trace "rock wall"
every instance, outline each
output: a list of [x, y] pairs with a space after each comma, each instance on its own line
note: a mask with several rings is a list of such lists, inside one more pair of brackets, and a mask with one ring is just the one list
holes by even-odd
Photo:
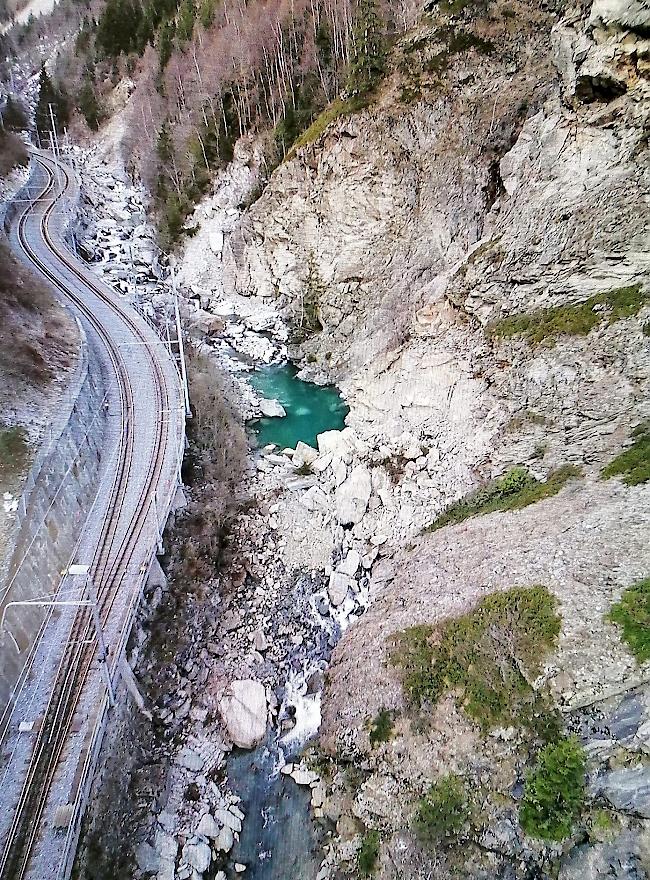
[[[645, 78], [649, 44], [612, 11], [578, 9], [562, 20], [541, 4], [518, 4], [514, 15], [497, 2], [488, 4], [488, 14], [443, 15], [404, 40], [403, 57], [414, 66], [413, 44], [429, 43], [437, 53], [444, 28], [473, 35], [475, 46], [450, 56], [442, 81], [428, 87], [416, 103], [404, 103], [404, 73], [394, 74], [374, 107], [330, 126], [319, 140], [282, 165], [226, 244], [224, 258], [235, 291], [274, 300], [294, 314], [315, 275], [320, 285], [319, 315], [324, 328], [302, 346], [310, 373], [325, 373], [339, 380], [352, 406], [349, 422], [367, 438], [394, 438], [407, 431], [454, 462], [470, 484], [473, 472], [491, 472], [510, 460], [530, 458], [542, 433], [530, 426], [514, 443], [509, 427], [517, 414], [539, 406], [555, 424], [543, 432], [548, 448], [545, 465], [561, 458], [600, 457], [622, 439], [643, 403], [638, 382], [647, 372], [647, 353], [639, 343], [642, 321], [608, 325], [585, 340], [560, 340], [551, 352], [513, 344], [496, 344], [484, 330], [489, 321], [505, 315], [581, 300], [594, 294], [646, 280], [648, 268], [647, 178], [644, 160], [648, 82]], [[475, 47], [479, 39], [491, 42], [490, 52]]]
[[[19, 505], [11, 550], [5, 556], [0, 589], [0, 610], [11, 602], [27, 600], [53, 592], [70, 557], [96, 492], [101, 464], [106, 418], [104, 405], [105, 388], [98, 361], [94, 357], [80, 325], [82, 344], [77, 369], [61, 402], [57, 418], [51, 425], [28, 477]], [[26, 658], [45, 616], [45, 609], [37, 607], [9, 609], [4, 633], [0, 633], [0, 708], [3, 712], [10, 702], [13, 689], [18, 681]], [[18, 654], [13, 639], [21, 649]]]

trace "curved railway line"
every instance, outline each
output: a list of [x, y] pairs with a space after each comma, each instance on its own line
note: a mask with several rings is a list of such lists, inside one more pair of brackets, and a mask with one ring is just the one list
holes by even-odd
[[[175, 368], [176, 387], [170, 388], [170, 372], [152, 344], [152, 331], [118, 300], [117, 296], [91, 277], [57, 241], [50, 228], [59, 204], [73, 183], [67, 169], [40, 155], [36, 160], [47, 177], [34, 205], [47, 204], [39, 218], [40, 237], [52, 256], [79, 282], [80, 287], [98, 297], [139, 343], [153, 381], [154, 400], [148, 402], [156, 418], [151, 451], [135, 495], [130, 494], [138, 452], [135, 396], [137, 392], [124, 353], [91, 305], [44, 260], [30, 242], [28, 224], [34, 206], [24, 208], [17, 222], [17, 239], [26, 258], [72, 304], [99, 339], [105, 351], [117, 387], [120, 430], [113, 459], [115, 468], [100, 529], [89, 570], [97, 593], [98, 610], [103, 627], [118, 640], [105, 660], [112, 680], [116, 681], [122, 650], [128, 636], [137, 592], [127, 583], [129, 566], [138, 561], [149, 538], [147, 530], [153, 513], [158, 528], [157, 491], [169, 475], [170, 423], [175, 412], [181, 420], [180, 383]], [[96, 672], [97, 644], [89, 607], [82, 607], [75, 613], [66, 645], [60, 655], [53, 685], [33, 745], [7, 836], [0, 843], [0, 880], [21, 880], [31, 876], [30, 864], [52, 788], [90, 674]], [[67, 842], [74, 848], [78, 823], [83, 806], [83, 789], [89, 782], [97, 742], [108, 707], [108, 693], [102, 686], [101, 705], [88, 731], [76, 783]], [[120, 597], [131, 590], [125, 611], [120, 612]], [[50, 877], [65, 876], [64, 862]], [[175, 452], [178, 465], [181, 444]], [[57, 180], [62, 180], [63, 188], [58, 191]], [[33, 651], [29, 663], [33, 663], [36, 655]]]

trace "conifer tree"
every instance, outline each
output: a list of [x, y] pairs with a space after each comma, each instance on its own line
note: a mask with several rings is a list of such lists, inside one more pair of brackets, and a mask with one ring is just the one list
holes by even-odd
[[98, 24], [96, 42], [100, 52], [109, 57], [116, 57], [123, 53], [128, 53], [138, 48], [138, 40], [143, 15], [142, 8], [137, 0], [108, 0]]
[[159, 61], [160, 71], [162, 72], [171, 58], [173, 47], [173, 41], [175, 30], [175, 26], [173, 21], [167, 20], [162, 25], [160, 29], [158, 43]]
[[2, 116], [2, 122], [5, 128], [12, 131], [19, 131], [28, 128], [28, 122], [26, 114], [21, 104], [10, 95], [8, 95], [5, 107]]
[[177, 32], [180, 42], [186, 42], [191, 38], [196, 17], [196, 8], [193, 0], [182, 0], [179, 10]]
[[36, 128], [40, 136], [48, 138], [51, 131], [50, 103], [52, 106], [57, 131], [61, 132], [67, 124], [69, 117], [69, 109], [67, 100], [63, 93], [53, 84], [43, 64], [41, 70], [39, 84], [39, 95], [35, 115]]
[[358, 0], [355, 17], [352, 38], [352, 55], [349, 69], [348, 88], [354, 93], [362, 95], [366, 94], [374, 88], [383, 75], [385, 68], [384, 23], [380, 14], [376, 0]]

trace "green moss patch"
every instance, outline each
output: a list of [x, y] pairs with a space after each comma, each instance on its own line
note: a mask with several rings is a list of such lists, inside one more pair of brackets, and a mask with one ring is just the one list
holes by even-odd
[[13, 427], [4, 430], [0, 429], [0, 480], [4, 483], [14, 480], [21, 475], [27, 466], [29, 459], [29, 447], [24, 429], [20, 427]]
[[517, 510], [558, 493], [569, 480], [579, 477], [582, 471], [576, 467], [567, 465], [551, 471], [545, 481], [538, 480], [525, 468], [519, 467], [511, 469], [504, 476], [491, 481], [448, 507], [431, 523], [425, 527], [425, 531], [432, 532], [451, 524], [458, 524], [473, 516], [486, 514], [497, 511]]
[[435, 846], [457, 837], [470, 817], [469, 803], [465, 784], [462, 778], [456, 774], [450, 774], [442, 777], [431, 785], [426, 795], [420, 800], [415, 822], [415, 826], [418, 836], [426, 845]]
[[580, 814], [584, 801], [585, 779], [585, 755], [577, 740], [572, 737], [563, 739], [542, 749], [538, 756], [535, 768], [527, 775], [520, 815], [520, 822], [525, 832], [531, 836], [550, 841], [561, 841], [570, 835], [573, 823]]
[[644, 483], [650, 479], [650, 422], [637, 426], [632, 433], [632, 444], [601, 471], [601, 475], [605, 478], [620, 476], [623, 482], [630, 486]]
[[488, 324], [487, 331], [492, 337], [501, 338], [520, 336], [532, 344], [553, 345], [558, 337], [568, 335], [584, 336], [605, 320], [610, 324], [620, 319], [634, 316], [649, 300], [649, 294], [642, 289], [641, 283], [597, 294], [582, 302], [538, 310], [531, 313], [514, 315]]
[[375, 717], [371, 723], [369, 737], [371, 746], [373, 747], [378, 744], [388, 742], [391, 737], [393, 729], [393, 714], [389, 709], [382, 708]]
[[560, 630], [560, 618], [556, 610], [556, 599], [544, 586], [515, 588], [486, 597], [468, 614], [445, 622], [436, 627], [427, 625], [414, 626], [394, 636], [393, 662], [401, 669], [403, 686], [412, 705], [419, 708], [425, 703], [434, 704], [447, 692], [454, 691], [465, 710], [485, 732], [497, 725], [523, 725], [537, 729], [554, 722], [554, 717], [542, 703], [543, 697], [529, 684], [541, 671], [543, 659], [556, 645]]
[[357, 857], [357, 865], [360, 876], [367, 877], [372, 875], [377, 864], [380, 848], [380, 839], [378, 831], [372, 830], [364, 835]]
[[650, 577], [626, 589], [619, 602], [613, 605], [608, 615], [608, 619], [621, 627], [621, 638], [627, 644], [640, 664], [650, 659]]
[[320, 137], [328, 126], [338, 119], [359, 112], [370, 105], [370, 96], [357, 96], [346, 100], [337, 98], [321, 112], [306, 130], [297, 139], [287, 154], [286, 158], [290, 159], [294, 157], [297, 150], [314, 142]]

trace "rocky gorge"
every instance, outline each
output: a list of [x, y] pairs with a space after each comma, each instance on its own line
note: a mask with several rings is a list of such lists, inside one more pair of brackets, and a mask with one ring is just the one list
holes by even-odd
[[[610, 614], [628, 590], [648, 580], [649, 484], [606, 467], [645, 438], [650, 414], [649, 184], [650, 8], [645, 0], [430, 2], [391, 51], [391, 68], [368, 107], [333, 119], [271, 170], [267, 134], [245, 134], [186, 224], [190, 233], [176, 255], [161, 252], [149, 214], [149, 196], [126, 170], [120, 147], [129, 118], [128, 99], [92, 148], [70, 150], [84, 183], [76, 243], [81, 254], [160, 328], [172, 327], [176, 293], [189, 346], [193, 415], [185, 471], [187, 499], [168, 530], [160, 569], [154, 570], [129, 653], [135, 695], [115, 713], [74, 871], [84, 878], [329, 880], [373, 874], [380, 878], [644, 878], [650, 874], [650, 691], [646, 654], [631, 649]], [[315, 445], [254, 446], [245, 424], [256, 417], [283, 418], [283, 404], [260, 396], [248, 379], [255, 369], [295, 362], [299, 379], [336, 386], [349, 410], [344, 429], [319, 432]], [[580, 804], [563, 836], [534, 835], [522, 818], [536, 767], [555, 741], [577, 743], [581, 751]], [[529, 597], [540, 601], [551, 622], [533, 651], [519, 627]], [[436, 677], [445, 650], [459, 662]], [[473, 643], [459, 651], [465, 625]]]

